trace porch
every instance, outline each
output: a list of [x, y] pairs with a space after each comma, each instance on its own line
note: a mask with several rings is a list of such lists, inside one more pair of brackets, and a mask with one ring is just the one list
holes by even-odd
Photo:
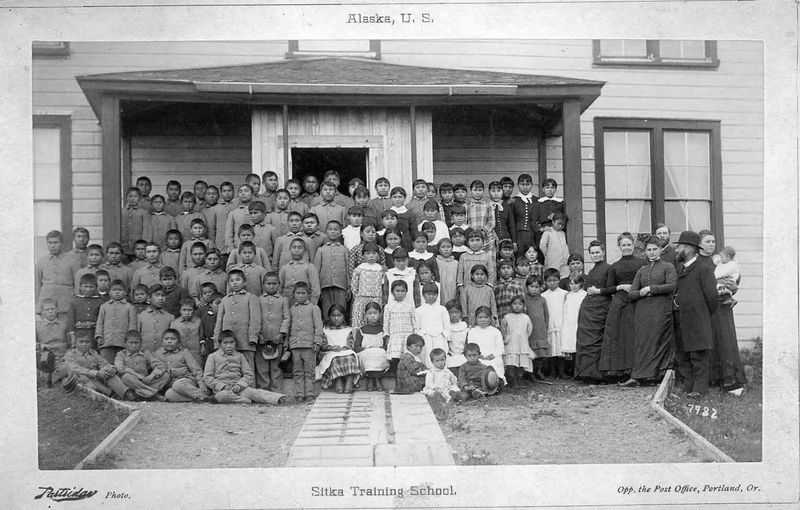
[[178, 179], [185, 187], [202, 178], [213, 184], [227, 180], [237, 183], [249, 172], [276, 171], [282, 180], [303, 175], [297, 167], [300, 151], [353, 149], [364, 156], [364, 176], [370, 186], [381, 175], [409, 190], [414, 179], [470, 183], [471, 179], [493, 180], [527, 171], [539, 182], [548, 174], [547, 139], [561, 136], [562, 190], [571, 222], [568, 243], [575, 247], [583, 245], [580, 115], [599, 95], [604, 82], [545, 76], [403, 66], [349, 58], [325, 58], [278, 61], [264, 64], [198, 69], [119, 73], [77, 77], [79, 83], [102, 125], [103, 188], [117, 199], [104, 201], [103, 238], [118, 239], [123, 192], [141, 174], [152, 178], [155, 192], [163, 190], [167, 180]]

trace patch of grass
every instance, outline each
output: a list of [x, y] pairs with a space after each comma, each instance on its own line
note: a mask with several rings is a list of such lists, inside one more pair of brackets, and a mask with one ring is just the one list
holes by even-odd
[[688, 399], [684, 396], [670, 392], [663, 406], [675, 416], [735, 460], [741, 462], [761, 462], [762, 436], [762, 362], [761, 339], [757, 338], [753, 349], [741, 352], [742, 363], [750, 367], [745, 393], [739, 397], [720, 391], [712, 391], [697, 400]]
[[481, 450], [480, 452], [476, 452], [470, 449], [464, 456], [460, 456], [459, 459], [462, 465], [496, 465], [497, 463], [493, 460], [489, 451], [485, 450]]
[[43, 470], [51, 469], [55, 470], [72, 469], [126, 418], [129, 414], [103, 402], [96, 401], [86, 397], [78, 390], [66, 394], [60, 387], [37, 390], [38, 412], [39, 468]]

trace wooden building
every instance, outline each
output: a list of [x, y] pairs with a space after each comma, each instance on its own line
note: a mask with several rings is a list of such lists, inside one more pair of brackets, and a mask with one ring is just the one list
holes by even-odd
[[153, 180], [154, 192], [163, 194], [166, 181], [174, 178], [190, 188], [195, 180], [241, 182], [246, 173], [274, 170], [284, 179], [325, 171], [324, 161], [346, 160], [346, 173], [373, 183], [380, 175], [408, 189], [415, 178], [444, 182], [488, 181], [527, 172], [537, 180], [556, 178], [570, 218], [569, 245], [575, 252], [597, 237], [610, 244], [609, 257], [613, 262], [616, 235], [622, 231], [649, 232], [664, 220], [674, 230], [712, 228], [720, 244], [735, 246], [743, 280], [735, 315], [741, 339], [761, 335], [762, 312], [763, 144], [763, 51], [758, 42], [686, 41], [387, 40], [307, 42], [51, 43], [34, 46], [33, 86], [36, 236], [53, 228], [88, 227], [95, 241], [117, 239], [123, 190], [144, 174]]

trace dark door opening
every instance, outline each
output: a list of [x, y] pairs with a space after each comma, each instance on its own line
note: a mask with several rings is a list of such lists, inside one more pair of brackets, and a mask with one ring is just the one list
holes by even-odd
[[321, 183], [326, 172], [330, 170], [337, 170], [341, 178], [339, 192], [348, 195], [348, 181], [353, 178], [358, 178], [366, 183], [368, 148], [292, 148], [292, 177], [302, 180], [308, 175], [315, 175]]

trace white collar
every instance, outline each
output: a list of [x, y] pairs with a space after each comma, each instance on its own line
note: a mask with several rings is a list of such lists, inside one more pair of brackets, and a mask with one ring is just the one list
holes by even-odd
[[690, 266], [697, 260], [699, 256], [697, 255], [696, 254], [693, 258], [688, 261], [684, 263], [684, 268], [688, 268]]
[[390, 207], [391, 210], [393, 210], [399, 214], [400, 214], [404, 213], [408, 211], [407, 207], [404, 205], [399, 207], [395, 206]]
[[538, 199], [539, 204], [540, 203], [543, 203], [547, 201], [561, 202], [564, 200], [563, 199], [555, 197], [550, 198], [545, 196]]

